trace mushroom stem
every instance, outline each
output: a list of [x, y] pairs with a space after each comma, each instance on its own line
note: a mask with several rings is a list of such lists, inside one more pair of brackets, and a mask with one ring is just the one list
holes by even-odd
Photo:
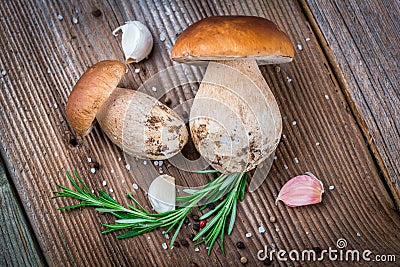
[[280, 139], [282, 128], [282, 121], [278, 105], [268, 85], [262, 75], [255, 60], [227, 60], [225, 61], [211, 61], [209, 64], [192, 106], [190, 117], [190, 126], [192, 137], [197, 148], [203, 157], [216, 169], [224, 173], [231, 173], [248, 171], [254, 168], [269, 156], [276, 148]]
[[126, 152], [140, 158], [146, 159], [161, 160], [171, 157], [180, 151], [186, 143], [188, 138], [188, 134], [185, 125], [179, 116], [171, 109], [164, 105], [156, 99], [148, 95], [138, 91], [121, 88], [116, 88], [95, 116], [101, 128], [112, 141]]

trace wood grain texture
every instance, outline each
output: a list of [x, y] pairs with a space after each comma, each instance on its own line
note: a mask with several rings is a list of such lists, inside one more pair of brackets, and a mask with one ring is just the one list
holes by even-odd
[[[400, 256], [400, 219], [379, 175], [377, 168], [339, 85], [298, 3], [294, 1], [224, 1], [220, 2], [212, 1], [75, 1], [68, 3], [61, 1], [34, 2], [30, 1], [5, 1], [0, 7], [0, 68], [8, 73], [1, 77], [0, 100], [0, 148], [48, 265], [91, 266], [188, 266], [195, 263], [200, 266], [237, 266], [241, 256], [247, 256], [250, 266], [263, 264], [257, 260], [257, 252], [265, 246], [286, 250], [336, 247], [337, 238], [346, 238], [349, 249], [370, 249], [375, 254], [392, 254]], [[76, 169], [91, 188], [106, 190], [119, 201], [126, 203], [125, 192], [131, 191], [141, 202], [147, 203], [143, 190], [134, 190], [132, 185], [151, 173], [144, 165], [128, 172], [122, 151], [110, 142], [98, 127], [86, 138], [76, 137], [65, 118], [65, 106], [70, 89], [87, 67], [102, 59], [124, 60], [118, 38], [112, 36], [111, 31], [128, 20], [139, 20], [148, 26], [156, 41], [148, 60], [130, 66], [121, 86], [136, 88], [153, 75], [169, 66], [179, 64], [170, 62], [169, 53], [177, 35], [190, 24], [204, 17], [227, 14], [246, 14], [269, 18], [287, 33], [294, 45], [302, 44], [302, 50], [296, 49], [295, 62], [283, 65], [260, 67], [276, 98], [283, 116], [283, 137], [276, 153], [277, 157], [266, 181], [257, 191], [248, 194], [238, 208], [238, 218], [232, 235], [226, 238], [226, 256], [221, 255], [219, 248], [215, 248], [209, 257], [203, 245], [198, 253], [194, 251], [193, 243], [187, 248], [162, 249], [162, 243], [169, 242], [159, 230], [136, 238], [117, 240], [114, 234], [102, 235], [102, 223], [112, 223], [113, 219], [89, 209], [60, 212], [56, 208], [76, 202], [63, 199], [51, 200], [57, 184], [69, 185], [64, 171]], [[335, 190], [326, 190], [322, 204], [299, 208], [289, 208], [280, 203], [276, 207], [274, 202], [279, 190], [288, 179], [310, 170], [323, 181], [326, 187], [334, 184]], [[186, 99], [193, 99], [197, 85], [180, 87], [168, 94], [174, 107]], [[205, 181], [205, 176], [195, 175], [171, 168], [165, 171], [176, 177], [178, 184], [200, 184]], [[205, 69], [182, 66], [187, 73], [200, 81]], [[186, 225], [181, 231], [179, 239], [186, 238], [194, 231]], [[93, 175], [90, 171], [94, 161], [100, 163], [100, 169]], [[239, 240], [245, 241], [246, 249], [238, 250], [234, 244]], [[313, 265], [308, 262], [290, 262], [290, 265]], [[99, 9], [103, 14], [99, 17], [93, 16], [92, 11]], [[261, 235], [258, 231], [258, 226], [264, 226], [267, 231]], [[343, 263], [325, 261], [326, 266], [339, 265]], [[190, 155], [194, 156], [193, 146], [184, 150]], [[275, 223], [269, 223], [269, 216], [277, 217]], [[251, 238], [244, 237], [247, 232], [253, 233]], [[72, 17], [77, 17], [78, 23], [74, 25]], [[134, 171], [142, 175], [131, 176]], [[159, 40], [161, 33], [166, 41]], [[140, 73], [135, 73], [135, 68], [140, 68]], [[62, 20], [57, 19], [58, 14], [63, 16]]]
[[0, 160], [0, 242], [0, 266], [44, 266], [45, 262], [35, 237], [32, 232], [29, 224], [24, 214], [23, 208], [19, 201], [15, 191], [12, 187], [4, 169], [3, 163]]
[[400, 1], [361, 1], [357, 0], [345, 1], [321, 1], [305, 0], [309, 14], [315, 22], [313, 26], [317, 27], [324, 45], [333, 65], [334, 70], [347, 94], [360, 125], [365, 133], [366, 141], [370, 146], [375, 155], [389, 186], [392, 191], [399, 207], [400, 203], [400, 83], [398, 79], [400, 72], [399, 58], [400, 28]]

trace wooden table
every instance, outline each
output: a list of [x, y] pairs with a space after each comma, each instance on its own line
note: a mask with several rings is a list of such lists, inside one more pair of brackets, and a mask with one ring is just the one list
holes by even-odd
[[[178, 266], [239, 266], [241, 256], [247, 257], [249, 266], [263, 265], [256, 253], [266, 245], [285, 251], [335, 247], [337, 240], [342, 237], [348, 242], [346, 249], [371, 250], [374, 254], [391, 254], [397, 256], [397, 266], [400, 261], [400, 219], [398, 211], [400, 186], [400, 89], [399, 82], [400, 5], [398, 1], [369, 0], [325, 1], [152, 1], [18, 1], [4, 0], [0, 6], [0, 71], [0, 148], [3, 162], [0, 166], [0, 266], [76, 265], [81, 266]], [[279, 103], [284, 123], [283, 136], [276, 153], [277, 157], [265, 182], [257, 191], [248, 194], [238, 208], [238, 218], [232, 235], [226, 238], [226, 256], [221, 255], [218, 245], [208, 257], [204, 246], [196, 253], [193, 246], [163, 250], [162, 243], [169, 242], [160, 231], [124, 240], [116, 240], [115, 234], [101, 235], [101, 224], [114, 222], [112, 218], [89, 209], [60, 212], [57, 208], [76, 202], [65, 199], [52, 199], [56, 184], [70, 185], [64, 172], [76, 169], [91, 188], [108, 190], [119, 201], [127, 203], [125, 192], [131, 192], [142, 202], [147, 203], [145, 192], [131, 188], [140, 177], [133, 177], [126, 167], [122, 151], [110, 142], [97, 125], [87, 138], [77, 137], [66, 121], [65, 108], [67, 98], [75, 82], [88, 67], [104, 58], [124, 61], [120, 41], [110, 33], [127, 20], [139, 20], [148, 26], [155, 40], [153, 51], [148, 59], [138, 64], [130, 64], [121, 86], [136, 88], [157, 72], [175, 64], [169, 58], [171, 48], [178, 35], [189, 25], [207, 16], [236, 14], [254, 15], [269, 18], [286, 32], [296, 48], [294, 62], [278, 66], [265, 66], [260, 69]], [[310, 170], [323, 181], [326, 188], [333, 184], [334, 190], [326, 190], [321, 204], [298, 208], [289, 208], [280, 203], [275, 207], [274, 200], [286, 180]], [[169, 95], [174, 107], [184, 100], [193, 98], [195, 89], [180, 88]], [[172, 168], [171, 172], [183, 182], [198, 177]], [[324, 260], [324, 265], [340, 265], [371, 264]], [[180, 232], [180, 238], [187, 238], [193, 231], [189, 225]], [[205, 70], [192, 67], [190, 71], [200, 80]], [[241, 239], [246, 244], [246, 249], [238, 250], [234, 244]], [[93, 162], [99, 162], [100, 168], [94, 174], [90, 172]], [[312, 262], [295, 262], [288, 265], [316, 265]], [[264, 226], [265, 233], [259, 233], [258, 226]], [[269, 222], [270, 216], [276, 217], [276, 223]], [[272, 264], [287, 265], [275, 259]], [[244, 237], [249, 231], [253, 237]]]

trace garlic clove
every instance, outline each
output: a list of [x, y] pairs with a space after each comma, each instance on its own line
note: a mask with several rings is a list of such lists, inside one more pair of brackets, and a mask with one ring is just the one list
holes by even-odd
[[281, 189], [277, 198], [275, 204], [280, 200], [284, 202], [288, 207], [294, 207], [314, 204], [322, 202], [322, 193], [324, 193], [324, 188], [322, 182], [313, 175], [309, 174], [307, 175], [303, 175], [297, 176], [288, 181]]
[[127, 64], [135, 62], [135, 63], [139, 62], [145, 58], [149, 55], [152, 49], [153, 45], [153, 38], [150, 31], [145, 25], [138, 21], [127, 21], [125, 25], [120, 26], [113, 31], [113, 35], [117, 37], [119, 31], [122, 31], [122, 48], [125, 55], [126, 62]]
[[149, 189], [148, 194], [149, 200], [152, 206], [157, 213], [167, 212], [175, 209], [176, 201], [175, 178], [171, 176], [167, 175], [160, 175], [151, 183]]

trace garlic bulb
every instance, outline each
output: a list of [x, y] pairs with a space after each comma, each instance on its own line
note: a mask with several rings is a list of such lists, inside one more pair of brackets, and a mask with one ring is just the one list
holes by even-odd
[[120, 26], [113, 31], [113, 35], [117, 37], [119, 31], [122, 31], [122, 48], [124, 52], [126, 61], [127, 64], [135, 62], [135, 63], [139, 62], [145, 58], [149, 55], [152, 49], [153, 45], [153, 39], [151, 34], [148, 28], [139, 21], [127, 21], [125, 25]]
[[148, 191], [148, 196], [151, 204], [155, 211], [158, 213], [166, 212], [175, 209], [176, 199], [175, 182], [175, 178], [171, 176], [167, 175], [161, 175], [156, 178], [151, 184]]

